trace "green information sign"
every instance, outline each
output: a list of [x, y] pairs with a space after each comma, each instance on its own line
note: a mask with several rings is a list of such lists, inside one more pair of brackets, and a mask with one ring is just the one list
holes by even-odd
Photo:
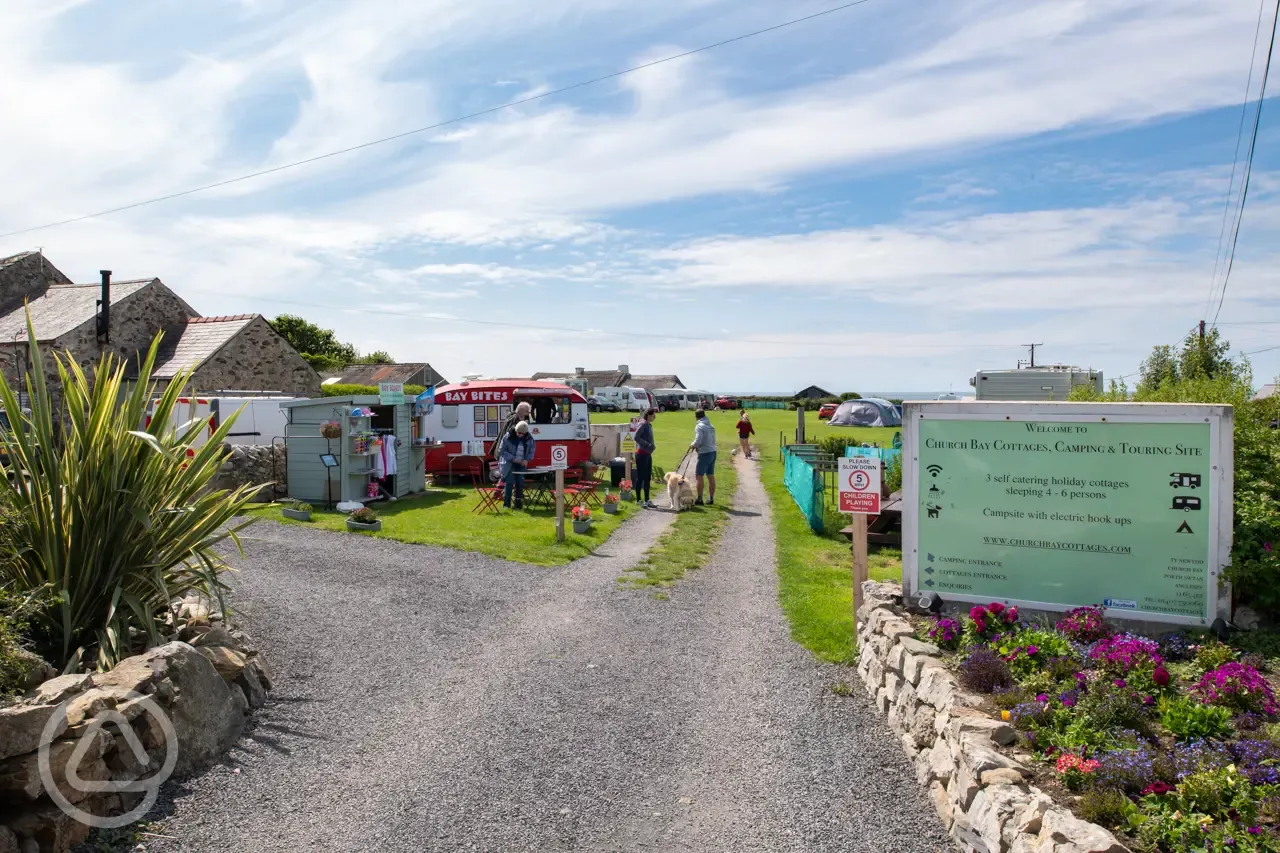
[[1216, 603], [1210, 593], [1216, 531], [1211, 452], [1214, 435], [1207, 417], [1176, 422], [1115, 422], [1110, 418], [1048, 420], [986, 419], [925, 414], [918, 421], [915, 470], [917, 515], [915, 589], [936, 592], [943, 598], [979, 601], [1003, 600], [1062, 607], [1100, 603], [1113, 610], [1185, 621], [1211, 620]]
[[381, 405], [399, 405], [405, 403], [404, 384], [399, 382], [391, 383], [379, 383], [379, 401]]

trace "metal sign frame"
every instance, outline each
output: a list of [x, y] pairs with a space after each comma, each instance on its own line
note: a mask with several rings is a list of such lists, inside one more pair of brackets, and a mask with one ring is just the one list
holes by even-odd
[[[903, 407], [904, 448], [903, 459], [903, 595], [913, 600], [920, 592], [919, 536], [920, 424], [923, 419], [942, 420], [987, 421], [1170, 424], [1208, 423], [1210, 428], [1210, 506], [1217, 510], [1209, 514], [1209, 549], [1206, 582], [1207, 619], [1126, 609], [1108, 609], [1108, 615], [1118, 618], [1175, 624], [1204, 625], [1219, 617], [1230, 619], [1230, 588], [1226, 582], [1219, 583], [1230, 557], [1233, 530], [1234, 414], [1230, 405], [1198, 404], [1028, 402], [904, 402]], [[1004, 603], [1035, 610], [1063, 612], [1079, 605], [1001, 598]], [[992, 600], [987, 597], [948, 592], [943, 600], [985, 604]]]

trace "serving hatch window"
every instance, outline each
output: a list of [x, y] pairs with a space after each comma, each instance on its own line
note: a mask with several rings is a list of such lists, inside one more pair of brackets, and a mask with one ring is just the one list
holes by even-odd
[[529, 400], [532, 407], [533, 423], [541, 425], [555, 425], [572, 423], [572, 398], [567, 396], [559, 397], [543, 396]]

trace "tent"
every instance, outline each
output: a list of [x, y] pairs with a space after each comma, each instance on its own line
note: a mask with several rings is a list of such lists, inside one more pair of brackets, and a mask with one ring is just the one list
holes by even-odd
[[851, 399], [842, 403], [827, 423], [831, 426], [886, 427], [901, 426], [901, 419], [893, 405], [886, 400], [875, 398]]

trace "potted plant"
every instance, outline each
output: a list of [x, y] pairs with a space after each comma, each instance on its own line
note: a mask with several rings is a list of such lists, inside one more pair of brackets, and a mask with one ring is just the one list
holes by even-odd
[[631, 480], [627, 479], [623, 479], [619, 484], [622, 500], [630, 502], [633, 497], [632, 493], [633, 485]]
[[324, 422], [320, 426], [320, 435], [326, 439], [336, 439], [341, 438], [342, 432], [342, 428], [339, 422], [333, 420]]
[[576, 534], [586, 534], [590, 532], [592, 525], [591, 513], [589, 509], [583, 506], [577, 506], [572, 509], [573, 525], [573, 529]]
[[284, 517], [300, 521], [310, 521], [313, 508], [310, 504], [302, 502], [296, 502], [295, 504], [282, 506], [282, 514]]
[[375, 511], [367, 507], [363, 507], [351, 513], [346, 520], [347, 528], [354, 531], [367, 531], [376, 532], [381, 530], [382, 524]]
[[619, 495], [606, 492], [603, 498], [603, 508], [606, 514], [617, 514], [619, 507]]

